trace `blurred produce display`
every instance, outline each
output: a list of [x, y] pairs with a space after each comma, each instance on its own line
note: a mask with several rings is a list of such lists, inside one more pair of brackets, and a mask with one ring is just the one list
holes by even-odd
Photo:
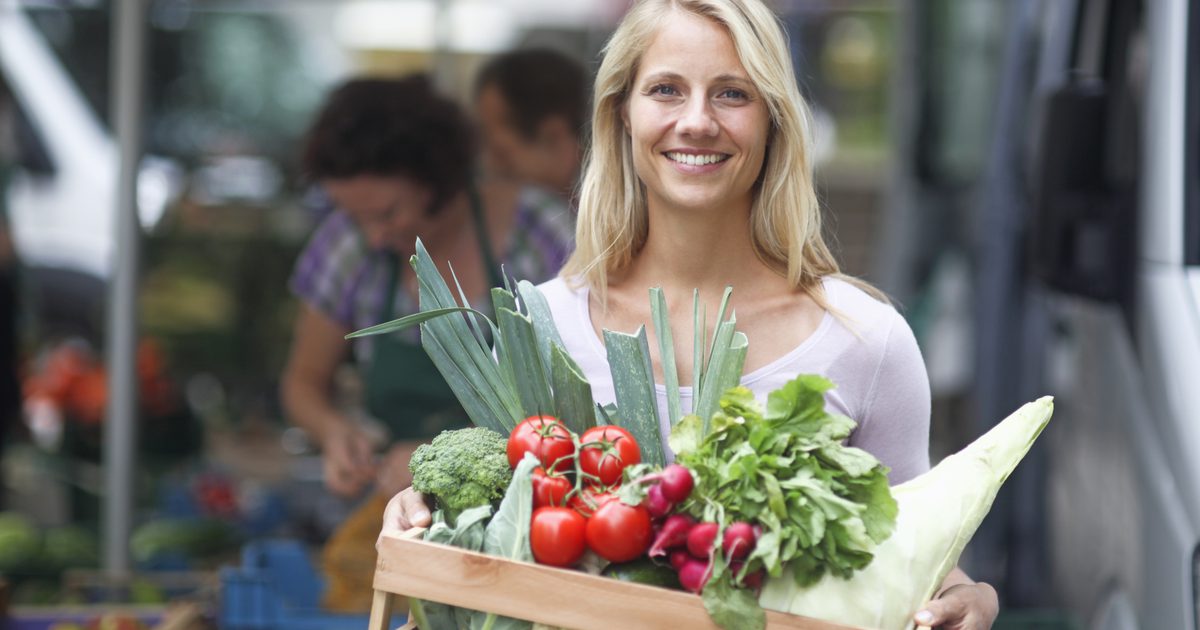
[[[76, 338], [49, 342], [33, 361], [24, 379], [23, 388], [25, 421], [36, 443], [45, 450], [92, 462], [100, 461], [103, 433], [102, 426], [108, 399], [108, 380], [102, 358], [88, 342]], [[161, 345], [152, 338], [144, 338], [137, 349], [137, 370], [140, 416], [139, 451], [148, 463], [171, 461], [198, 453], [202, 444], [202, 431], [185, 405], [178, 386], [169, 374]]]

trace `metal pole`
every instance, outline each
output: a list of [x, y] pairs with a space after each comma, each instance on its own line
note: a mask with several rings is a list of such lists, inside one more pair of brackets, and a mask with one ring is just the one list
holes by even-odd
[[105, 475], [104, 514], [104, 570], [110, 577], [118, 578], [131, 572], [129, 540], [132, 527], [136, 456], [137, 386], [135, 376], [135, 362], [137, 338], [137, 283], [139, 259], [140, 229], [137, 212], [136, 189], [142, 143], [141, 130], [144, 70], [145, 0], [113, 0], [112, 56], [110, 60], [113, 90], [112, 95], [114, 126], [118, 140], [120, 157], [114, 226], [115, 262], [110, 280], [106, 347], [109, 393], [105, 426], [104, 471]]
[[436, 87], [445, 94], [452, 94], [457, 87], [457, 75], [456, 62], [452, 49], [452, 42], [453, 22], [452, 11], [454, 0], [437, 0], [435, 5], [434, 24], [434, 44], [432, 64], [433, 81]]

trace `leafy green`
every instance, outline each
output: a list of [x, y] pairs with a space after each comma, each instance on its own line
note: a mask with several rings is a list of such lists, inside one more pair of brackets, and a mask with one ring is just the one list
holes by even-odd
[[825, 411], [824, 396], [833, 384], [820, 376], [802, 375], [769, 395], [765, 411], [746, 387], [730, 388], [722, 397], [705, 433], [701, 418], [688, 416], [671, 432], [670, 443], [680, 462], [695, 471], [698, 485], [682, 509], [699, 518], [724, 525], [737, 521], [758, 522], [765, 530], [747, 564], [747, 571], [763, 566], [771, 576], [781, 576], [786, 566], [800, 585], [813, 584], [826, 572], [846, 579], [871, 561], [873, 548], [892, 534], [898, 510], [887, 485], [887, 469], [867, 452], [841, 444], [856, 426], [851, 419]]
[[[533, 506], [533, 495], [531, 473], [539, 464], [535, 455], [528, 454], [519, 462], [513, 474], [511, 483], [495, 515], [487, 527], [483, 548], [484, 553], [509, 559], [528, 562], [533, 561], [529, 538]], [[493, 613], [476, 612], [471, 615], [470, 628], [477, 630], [527, 630], [533, 625], [529, 622], [500, 616]]]
[[[425, 541], [458, 547], [471, 551], [481, 551], [484, 543], [486, 521], [492, 514], [492, 505], [484, 505], [464, 510], [459, 515], [453, 527], [448, 524], [444, 512], [440, 510], [433, 514], [433, 523], [424, 536]], [[430, 601], [410, 599], [410, 613], [420, 628], [431, 630], [455, 630], [467, 624], [472, 611]]]
[[765, 613], [758, 603], [752, 590], [733, 586], [732, 572], [726, 571], [721, 575], [714, 574], [702, 591], [702, 601], [712, 621], [722, 628], [744, 630], [761, 630], [766, 627]]

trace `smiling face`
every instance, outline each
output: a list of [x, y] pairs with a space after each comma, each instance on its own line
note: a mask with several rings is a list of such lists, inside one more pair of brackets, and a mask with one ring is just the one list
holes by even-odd
[[436, 227], [438, 215], [430, 215], [428, 210], [433, 198], [431, 191], [410, 178], [399, 176], [360, 175], [346, 178], [323, 180], [322, 184], [330, 197], [338, 207], [353, 219], [373, 250], [394, 251], [403, 257], [413, 253], [416, 238], [420, 235], [428, 238]]
[[750, 211], [754, 186], [762, 168], [771, 124], [766, 105], [743, 66], [728, 32], [718, 23], [691, 13], [675, 10], [669, 13], [643, 56], [624, 111], [625, 127], [631, 138], [634, 168], [646, 187], [649, 207]]

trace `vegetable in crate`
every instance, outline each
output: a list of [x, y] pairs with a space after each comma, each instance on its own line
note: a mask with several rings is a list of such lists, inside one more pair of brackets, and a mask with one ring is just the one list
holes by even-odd
[[825, 412], [824, 395], [833, 385], [819, 376], [803, 375], [770, 394], [765, 411], [747, 388], [731, 388], [720, 400], [720, 410], [710, 419], [710, 432], [704, 437], [702, 419], [692, 416], [684, 419], [671, 433], [671, 446], [678, 454], [678, 462], [696, 472], [697, 485], [681, 509], [703, 521], [727, 525], [740, 521], [759, 524], [764, 530], [747, 562], [752, 569], [762, 566], [773, 576], [783, 575], [785, 568], [799, 585], [812, 584], [827, 572], [845, 579], [871, 562], [873, 548], [891, 534], [898, 509], [888, 490], [886, 468], [867, 452], [840, 444], [854, 428], [853, 420]]
[[734, 387], [719, 398], [718, 409], [707, 421], [697, 416], [686, 417], [671, 431], [670, 446], [677, 454], [677, 462], [694, 472], [695, 488], [677, 508], [702, 522], [689, 530], [686, 547], [691, 558], [678, 558], [680, 580], [686, 589], [702, 592], [706, 608], [715, 622], [722, 627], [763, 628], [766, 617], [748, 587], [759, 580], [761, 570], [804, 587], [829, 574], [845, 579], [871, 562], [873, 549], [891, 534], [898, 509], [888, 490], [887, 469], [866, 451], [841, 445], [856, 425], [850, 418], [826, 412], [824, 395], [834, 384], [819, 376], [801, 375], [770, 394], [765, 410], [746, 387]]
[[512, 477], [512, 472], [506, 452], [506, 439], [490, 429], [476, 427], [442, 432], [430, 443], [417, 447], [409, 465], [413, 476], [413, 488], [422, 493], [433, 496], [439, 507], [447, 512], [447, 520], [453, 522], [463, 509], [494, 503], [503, 497]]
[[891, 490], [899, 506], [899, 516], [893, 536], [875, 549], [875, 561], [848, 581], [827, 574], [815, 586], [801, 586], [787, 576], [769, 579], [760, 596], [760, 603], [767, 608], [872, 628], [913, 628], [911, 616], [929, 599], [955, 564], [968, 541], [987, 513], [998, 490], [1047, 424], [1053, 412], [1052, 398], [1045, 397], [1023, 406], [983, 436], [959, 452], [948, 457], [930, 471]]
[[539, 460], [544, 470], [551, 470], [557, 472], [565, 472], [573, 466], [575, 451], [575, 446], [572, 434], [558, 419], [547, 415], [533, 415], [520, 422], [512, 431], [507, 441], [507, 460], [514, 469], [526, 453], [533, 453]]

